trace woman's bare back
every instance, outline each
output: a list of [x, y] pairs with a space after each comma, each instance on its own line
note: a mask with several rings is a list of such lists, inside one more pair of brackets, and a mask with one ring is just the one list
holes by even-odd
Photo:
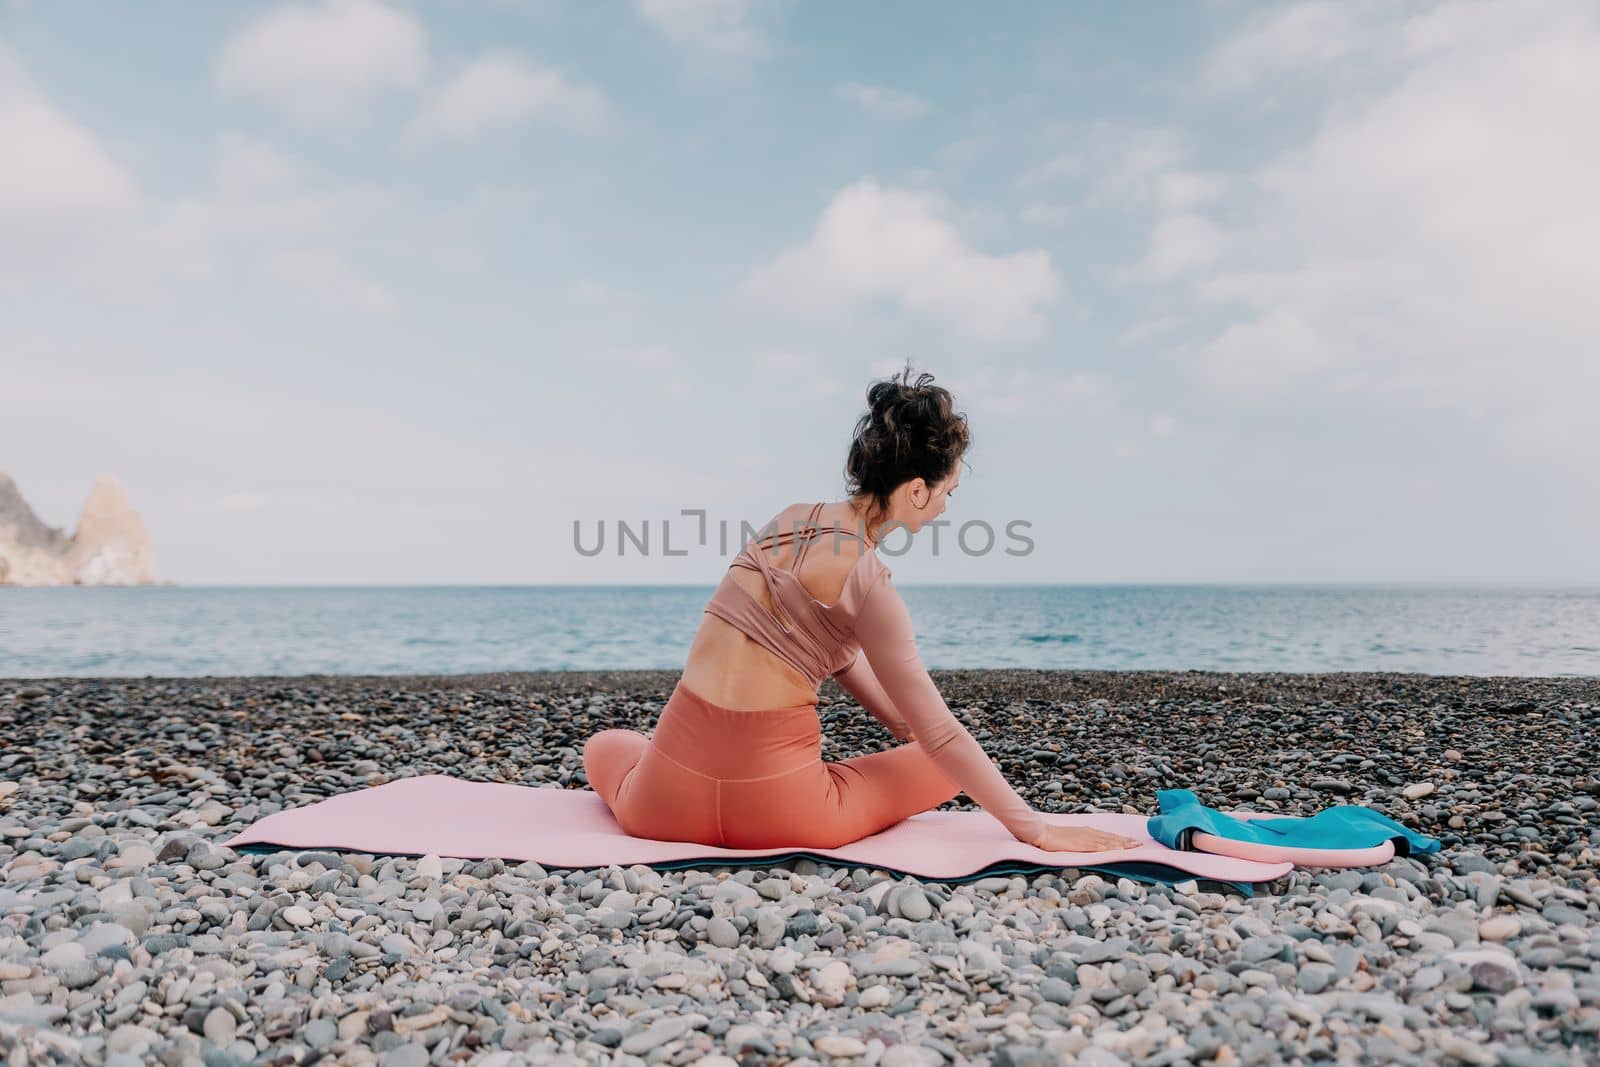
[[[799, 671], [722, 618], [706, 612], [692, 644], [681, 679], [685, 686], [712, 704], [735, 710], [762, 711], [816, 702], [817, 693]], [[870, 551], [859, 538], [825, 532], [812, 542], [795, 573], [801, 584], [812, 597], [825, 604], [837, 603], [852, 569], [863, 552]], [[817, 518], [819, 526], [858, 532], [859, 519], [846, 502], [826, 503]], [[731, 567], [730, 577], [769, 611], [773, 602], [762, 574], [746, 567]], [[812, 505], [797, 503], [781, 511], [770, 528], [773, 533], [789, 533], [803, 523]], [[792, 540], [773, 547], [751, 547], [751, 551], [764, 551], [770, 563], [782, 568], [792, 567], [797, 545]]]

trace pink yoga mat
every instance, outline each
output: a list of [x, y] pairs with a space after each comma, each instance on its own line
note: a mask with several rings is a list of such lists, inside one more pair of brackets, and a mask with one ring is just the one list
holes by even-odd
[[603, 800], [592, 790], [465, 781], [440, 773], [403, 778], [266, 816], [223, 844], [232, 847], [267, 844], [299, 849], [334, 848], [380, 853], [535, 861], [553, 868], [669, 864], [682, 866], [686, 860], [733, 861], [804, 853], [853, 865], [885, 868], [931, 879], [958, 879], [1006, 861], [1049, 867], [1127, 866], [1130, 874], [1148, 865], [1165, 869], [1159, 880], [1181, 880], [1185, 875], [1230, 883], [1262, 883], [1288, 875], [1293, 865], [1169, 849], [1148, 837], [1145, 816], [1112, 813], [1077, 815], [1045, 813], [1046, 820], [1061, 825], [1089, 825], [1145, 842], [1132, 850], [1094, 853], [1047, 852], [1016, 840], [987, 812], [930, 811], [919, 813], [875, 835], [832, 849], [777, 848], [750, 850], [633, 837], [623, 832]]

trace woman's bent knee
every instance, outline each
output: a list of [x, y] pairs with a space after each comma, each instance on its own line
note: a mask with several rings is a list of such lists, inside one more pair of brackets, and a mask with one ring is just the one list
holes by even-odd
[[607, 729], [590, 736], [585, 742], [582, 755], [583, 767], [591, 789], [601, 794], [609, 803], [613, 798], [613, 792], [621, 777], [640, 757], [649, 739], [636, 731], [621, 729]]

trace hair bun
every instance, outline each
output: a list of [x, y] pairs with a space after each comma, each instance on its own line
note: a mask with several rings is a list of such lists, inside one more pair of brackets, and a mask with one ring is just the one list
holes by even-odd
[[850, 495], [869, 494], [880, 509], [886, 509], [892, 492], [906, 482], [921, 476], [930, 486], [948, 479], [971, 442], [965, 414], [954, 409], [954, 399], [947, 388], [934, 384], [934, 375], [923, 371], [912, 381], [910, 361], [896, 376], [872, 382], [867, 391], [868, 411], [857, 421], [845, 468]]

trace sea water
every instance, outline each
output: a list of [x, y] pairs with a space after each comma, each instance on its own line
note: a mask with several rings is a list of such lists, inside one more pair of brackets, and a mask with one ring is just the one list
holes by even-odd
[[[470, 673], [496, 670], [680, 669], [713, 587], [689, 586], [0, 588], [0, 677]], [[1269, 671], [1384, 671], [1479, 675], [1600, 675], [1600, 589], [1265, 586], [897, 585], [911, 612], [923, 661], [930, 668], [1008, 668]]]

